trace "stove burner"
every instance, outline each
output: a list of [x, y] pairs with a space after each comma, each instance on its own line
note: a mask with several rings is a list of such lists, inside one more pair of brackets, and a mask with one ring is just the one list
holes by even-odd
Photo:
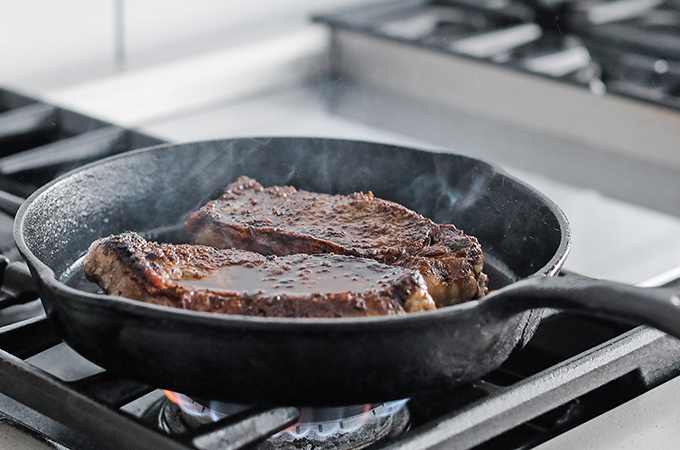
[[[325, 448], [337, 450], [364, 448], [381, 439], [403, 433], [409, 426], [410, 414], [406, 405], [407, 399], [375, 405], [360, 405], [341, 407], [301, 408], [299, 422], [272, 436], [257, 446], [257, 450], [319, 448]], [[165, 391], [167, 398], [163, 399], [158, 416], [158, 427], [170, 434], [182, 434], [207, 424], [232, 416], [247, 410], [250, 406], [211, 401], [208, 406], [187, 396], [173, 392]]]

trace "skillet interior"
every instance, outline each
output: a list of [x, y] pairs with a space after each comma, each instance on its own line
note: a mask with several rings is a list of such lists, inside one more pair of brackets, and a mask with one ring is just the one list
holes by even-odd
[[143, 231], [179, 229], [189, 214], [222, 192], [224, 187], [240, 175], [252, 176], [264, 185], [291, 185], [312, 191], [344, 194], [359, 191], [372, 191], [376, 196], [400, 203], [440, 223], [454, 223], [466, 232], [479, 238], [485, 252], [501, 260], [516, 278], [523, 278], [539, 272], [550, 272], [567, 251], [564, 235], [568, 233], [566, 222], [558, 209], [538, 193], [481, 161], [457, 155], [425, 152], [386, 145], [337, 140], [298, 138], [276, 138], [206, 142], [162, 147], [106, 159], [59, 179], [37, 192], [23, 210], [18, 231], [20, 235], [42, 237], [26, 241], [26, 249], [61, 277], [96, 238], [127, 230]]
[[[175, 242], [183, 239], [180, 226], [191, 212], [221, 193], [224, 187], [240, 175], [249, 175], [265, 185], [287, 184], [317, 192], [346, 193], [371, 190], [378, 197], [396, 201], [440, 223], [451, 222], [480, 239], [491, 267], [509, 281], [540, 273], [554, 275], [568, 253], [568, 226], [561, 212], [542, 196], [483, 162], [457, 155], [432, 153], [380, 144], [308, 138], [272, 138], [206, 142], [156, 148], [119, 156], [85, 167], [44, 187], [27, 201], [17, 215], [14, 237], [38, 280], [48, 315], [64, 340], [88, 358], [111, 370], [130, 373], [170, 388], [207, 397], [262, 403], [333, 404], [386, 400], [466, 381], [498, 366], [516, 344], [527, 338], [537, 323], [536, 315], [526, 314], [503, 323], [485, 326], [494, 318], [476, 317], [472, 305], [392, 320], [358, 321], [256, 321], [235, 317], [209, 317], [112, 298], [91, 295], [54, 281], [72, 279], [76, 262], [94, 239], [129, 229]], [[299, 381], [301, 387], [289, 394], [275, 394], [276, 378]], [[299, 369], [315, 358], [325, 376], [315, 372], [313, 378], [298, 376]], [[316, 355], [324, 348], [337, 344], [339, 336], [345, 345], [330, 359]], [[244, 375], [220, 375], [227, 365]], [[289, 344], [277, 349], [273, 341], [280, 340], [283, 332]], [[390, 373], [389, 381], [376, 379], [378, 371]], [[432, 348], [431, 355], [413, 357], [424, 348]], [[359, 345], [368, 348], [364, 359], [356, 352]], [[384, 352], [384, 360], [373, 362], [376, 352]], [[197, 380], [188, 384], [171, 380], [178, 378]], [[251, 358], [247, 368], [236, 359]], [[221, 388], [217, 384], [235, 386], [239, 388]], [[203, 352], [202, 360], [190, 359]], [[329, 392], [327, 384], [337, 385]], [[334, 374], [347, 371], [351, 376]], [[253, 362], [253, 355], [263, 357]]]

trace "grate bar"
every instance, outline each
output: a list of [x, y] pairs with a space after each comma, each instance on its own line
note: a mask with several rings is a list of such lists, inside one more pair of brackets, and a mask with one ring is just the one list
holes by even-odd
[[0, 308], [4, 308], [13, 305], [26, 303], [38, 299], [38, 293], [37, 285], [31, 275], [30, 271], [25, 263], [21, 261], [11, 262], [5, 267], [0, 290]]
[[244, 416], [239, 414], [216, 423], [220, 427], [214, 430], [210, 429], [195, 437], [192, 440], [197, 449], [204, 450], [219, 448], [221, 450], [235, 450], [259, 441], [293, 424], [299, 419], [300, 411], [295, 407], [281, 407], [272, 409], [249, 412]]
[[90, 396], [111, 407], [119, 408], [148, 393], [154, 390], [154, 388], [136, 381], [119, 377], [108, 372], [101, 372], [79, 380], [68, 383], [70, 387], [88, 396]]
[[13, 155], [0, 158], [0, 174], [10, 175], [31, 170], [43, 169], [67, 163], [82, 163], [95, 160], [124, 150], [124, 139], [127, 131], [119, 127], [110, 126], [41, 146]]
[[77, 431], [110, 448], [142, 449], [147, 450], [185, 450], [193, 448], [155, 429], [151, 428], [128, 414], [104, 405], [99, 402], [69, 388], [68, 384], [4, 351], [0, 351], [0, 392], [29, 407]]
[[0, 190], [0, 211], [1, 211], [11, 216], [15, 216], [20, 206], [25, 200], [24, 198], [15, 195], [4, 191]]
[[39, 131], [56, 129], [55, 117], [57, 108], [53, 106], [44, 104], [34, 104], [8, 111], [0, 114], [0, 139], [29, 133]]
[[62, 341], [53, 332], [51, 326], [44, 315], [22, 321], [0, 328], [0, 351], [8, 353], [13, 357], [24, 358], [28, 358], [60, 343]]
[[397, 443], [378, 445], [379, 449], [400, 450], [442, 448], [470, 449], [474, 447], [610, 382], [640, 367], [648, 354], [653, 355], [655, 349], [673, 339], [661, 332], [647, 327], [638, 327], [607, 342], [515, 384], [509, 389], [504, 389], [464, 408], [446, 416], [436, 423], [427, 425], [405, 437]]

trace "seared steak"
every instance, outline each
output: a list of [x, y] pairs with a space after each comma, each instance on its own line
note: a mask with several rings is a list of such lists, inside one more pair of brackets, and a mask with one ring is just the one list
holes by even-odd
[[149, 242], [137, 234], [130, 232], [97, 240], [91, 245], [83, 265], [87, 278], [98, 283], [107, 293], [147, 302], [191, 310], [243, 315], [277, 317], [349, 317], [400, 314], [436, 308], [418, 271], [384, 265], [372, 260], [338, 255], [317, 255], [267, 256], [243, 250], [223, 250], [201, 245], [178, 245]]
[[265, 254], [286, 255], [301, 253], [313, 254], [330, 253], [373, 259], [382, 263], [416, 269], [423, 275], [437, 306], [445, 306], [483, 296], [486, 292], [487, 277], [482, 272], [484, 258], [477, 238], [466, 235], [452, 225], [440, 225], [398, 204], [374, 197], [371, 192], [346, 195], [331, 195], [298, 190], [291, 186], [265, 188], [255, 180], [242, 176], [228, 187], [224, 195], [192, 214], [186, 224], [186, 229], [196, 243], [222, 248], [237, 248]]

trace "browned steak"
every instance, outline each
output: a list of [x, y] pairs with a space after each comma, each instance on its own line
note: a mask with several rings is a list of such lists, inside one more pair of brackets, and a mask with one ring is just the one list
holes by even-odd
[[398, 204], [377, 198], [371, 194], [330, 195], [298, 190], [291, 186], [265, 188], [256, 181], [242, 176], [228, 187], [224, 195], [192, 214], [186, 224], [186, 229], [196, 243], [222, 248], [237, 248], [266, 254], [285, 255], [304, 253], [310, 254], [331, 253], [370, 258], [382, 263], [416, 269], [424, 276], [430, 293], [439, 307], [459, 303], [485, 295], [487, 278], [482, 272], [484, 259], [481, 248], [476, 238], [466, 235], [452, 225], [440, 225]]
[[387, 315], [426, 310], [435, 308], [424, 281], [418, 272], [385, 265], [372, 260], [338, 255], [318, 255], [266, 256], [243, 250], [223, 250], [201, 245], [178, 245], [149, 242], [137, 234], [129, 232], [97, 240], [91, 245], [83, 265], [87, 277], [101, 286], [107, 293], [152, 303], [186, 309], [229, 314], [276, 317], [346, 317]]

